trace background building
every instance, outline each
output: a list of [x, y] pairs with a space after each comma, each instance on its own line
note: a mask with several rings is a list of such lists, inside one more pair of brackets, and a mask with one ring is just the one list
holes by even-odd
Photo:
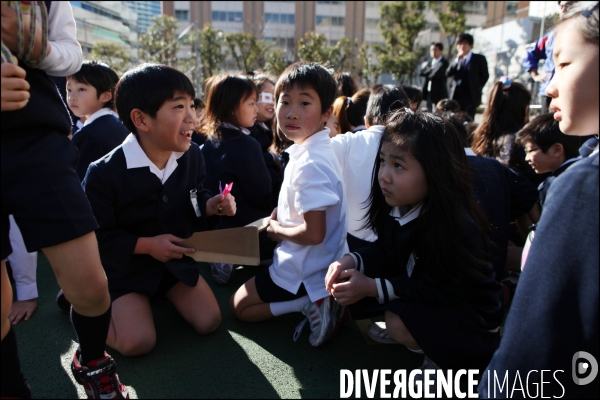
[[162, 14], [161, 5], [161, 1], [124, 1], [128, 8], [137, 14], [137, 29], [139, 34], [145, 33], [151, 25], [151, 21], [152, 17]]
[[137, 25], [138, 15], [133, 11], [122, 1], [70, 1], [75, 19], [77, 28], [77, 39], [81, 44], [85, 59], [94, 45], [99, 42], [114, 42], [119, 44], [134, 57], [138, 39]]

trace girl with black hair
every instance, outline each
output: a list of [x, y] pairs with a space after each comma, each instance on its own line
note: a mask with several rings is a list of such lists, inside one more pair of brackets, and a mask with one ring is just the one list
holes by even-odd
[[[208, 136], [202, 150], [205, 159], [207, 175], [205, 185], [213, 194], [218, 194], [221, 186], [234, 182], [231, 193], [236, 198], [237, 210], [235, 216], [220, 219], [218, 229], [241, 227], [270, 215], [273, 209], [272, 198], [272, 179], [265, 161], [260, 143], [252, 137], [249, 128], [254, 125], [258, 112], [257, 104], [258, 90], [255, 84], [250, 78], [240, 75], [221, 75], [211, 80], [205, 112], [205, 131]], [[233, 273], [233, 264], [211, 263], [211, 275], [218, 284], [227, 284]], [[261, 259], [271, 259], [275, 245], [264, 232], [259, 235], [261, 248]]]
[[375, 246], [358, 250], [331, 264], [326, 277], [326, 287], [340, 304], [348, 305], [352, 316], [357, 319], [385, 314], [385, 329], [381, 323], [370, 325], [368, 335], [376, 341], [389, 344], [402, 343], [411, 351], [427, 354], [426, 364], [445, 369], [482, 368], [487, 365], [500, 340], [498, 329], [503, 317], [501, 285], [495, 281], [488, 253], [488, 238], [483, 215], [473, 200], [468, 162], [458, 135], [449, 122], [429, 113], [413, 112], [405, 107], [391, 115], [381, 138], [377, 160], [375, 164], [366, 225], [377, 232], [378, 238]]

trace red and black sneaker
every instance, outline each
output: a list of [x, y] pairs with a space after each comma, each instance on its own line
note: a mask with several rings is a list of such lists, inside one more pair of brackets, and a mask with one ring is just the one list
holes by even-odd
[[116, 364], [112, 357], [105, 352], [104, 357], [91, 361], [85, 366], [80, 365], [80, 349], [75, 352], [71, 367], [73, 375], [76, 381], [84, 386], [87, 395], [89, 399], [128, 399], [129, 395], [126, 391], [125, 387], [120, 382], [116, 370]]

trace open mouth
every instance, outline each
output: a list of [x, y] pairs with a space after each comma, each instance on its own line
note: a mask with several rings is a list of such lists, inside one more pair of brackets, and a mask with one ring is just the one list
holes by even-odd
[[191, 139], [193, 131], [194, 130], [190, 130], [186, 131], [183, 131], [179, 133], [182, 136], [188, 139]]

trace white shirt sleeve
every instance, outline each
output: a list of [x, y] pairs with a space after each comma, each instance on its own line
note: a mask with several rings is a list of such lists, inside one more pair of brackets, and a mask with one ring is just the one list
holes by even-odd
[[343, 172], [347, 157], [349, 145], [349, 134], [340, 134], [331, 139], [331, 145], [335, 153], [340, 166]]
[[292, 183], [295, 194], [294, 201], [294, 205], [300, 216], [310, 211], [323, 211], [332, 206], [338, 204], [341, 200], [328, 172], [324, 165], [319, 165], [314, 159], [299, 167]]
[[38, 68], [43, 70], [50, 75], [57, 76], [68, 76], [77, 72], [81, 67], [83, 59], [82, 49], [76, 37], [76, 25], [71, 6], [68, 1], [53, 1], [50, 10], [48, 21], [49, 41], [51, 48], [50, 52]]
[[11, 265], [13, 277], [15, 281], [16, 295], [17, 300], [21, 301], [33, 299], [38, 297], [36, 276], [37, 262], [37, 252], [28, 253], [20, 230], [15, 221], [13, 216], [9, 215], [10, 226], [9, 235], [10, 243], [12, 248], [12, 252], [7, 258]]

